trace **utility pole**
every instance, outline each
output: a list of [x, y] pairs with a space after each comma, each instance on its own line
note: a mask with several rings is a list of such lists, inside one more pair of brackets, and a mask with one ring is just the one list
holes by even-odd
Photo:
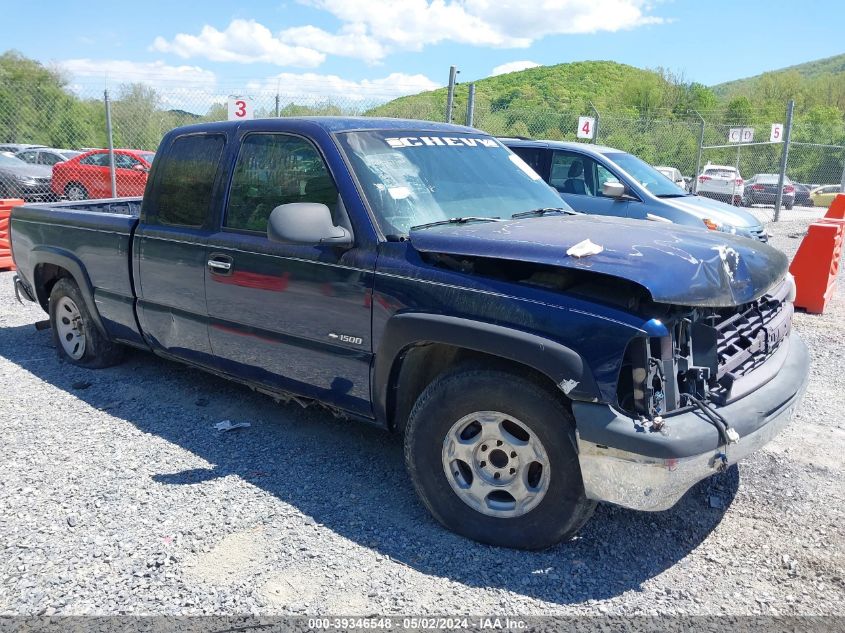
[[775, 205], [773, 222], [779, 221], [782, 198], [783, 188], [788, 162], [788, 156], [790, 145], [793, 116], [795, 101], [789, 100], [787, 107], [783, 146]]
[[117, 197], [116, 175], [115, 166], [113, 136], [111, 114], [111, 108], [108, 89], [104, 89], [104, 98], [107, 136], [109, 155], [109, 165], [111, 192], [112, 199]]
[[693, 192], [697, 191], [698, 185], [698, 177], [701, 172], [701, 164], [705, 133], [705, 128], [706, 124], [704, 119], [700, 113], [696, 110], [692, 110], [700, 120], [700, 127], [698, 148], [696, 170], [692, 180], [693, 186]]
[[593, 101], [588, 101], [589, 105], [594, 114], [595, 120], [594, 126], [593, 141], [593, 145], [598, 143], [599, 130], [600, 122], [600, 116], [599, 112], [592, 102]]
[[475, 90], [475, 84], [470, 82], [468, 89], [468, 97], [466, 119], [466, 126], [472, 127], [474, 123], [474, 112]]
[[455, 91], [456, 77], [459, 71], [455, 65], [450, 66], [447, 98], [446, 115], [446, 122], [451, 124], [453, 117], [453, 112]]

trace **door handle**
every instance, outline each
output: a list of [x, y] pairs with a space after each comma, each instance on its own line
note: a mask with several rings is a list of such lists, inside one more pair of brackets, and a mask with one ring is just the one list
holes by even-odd
[[221, 255], [215, 254], [208, 260], [207, 265], [212, 273], [225, 274], [230, 274], [232, 266], [232, 258], [226, 255]]

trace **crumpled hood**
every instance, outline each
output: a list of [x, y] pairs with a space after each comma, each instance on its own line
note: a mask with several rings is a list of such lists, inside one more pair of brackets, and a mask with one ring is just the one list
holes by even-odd
[[[648, 290], [654, 301], [689, 306], [725, 307], [739, 305], [759, 298], [786, 275], [789, 261], [783, 253], [759, 241], [718, 232], [652, 222], [592, 216], [550, 216], [507, 221], [438, 226], [411, 231], [410, 242], [417, 251], [528, 262], [599, 273], [635, 282]], [[601, 253], [580, 258], [568, 256], [566, 250], [586, 239], [604, 248]]]
[[729, 224], [739, 228], [761, 228], [761, 222], [753, 214], [742, 208], [730, 205], [716, 200], [701, 196], [690, 195], [676, 198], [662, 198], [662, 202], [693, 215], [701, 219], [708, 218], [723, 224]]

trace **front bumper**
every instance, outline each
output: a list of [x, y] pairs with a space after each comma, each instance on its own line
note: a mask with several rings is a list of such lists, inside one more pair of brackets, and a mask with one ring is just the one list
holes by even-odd
[[809, 352], [800, 337], [793, 331], [784, 343], [790, 345], [785, 362], [774, 378], [745, 397], [716, 409], [740, 435], [739, 441], [726, 447], [720, 441], [718, 431], [696, 410], [667, 416], [662, 431], [639, 431], [631, 418], [606, 405], [580, 402], [573, 403], [581, 471], [587, 497], [637, 510], [656, 511], [669, 509], [697, 482], [717, 472], [724, 463], [734, 464], [766, 444], [786, 426], [804, 394], [809, 376]]

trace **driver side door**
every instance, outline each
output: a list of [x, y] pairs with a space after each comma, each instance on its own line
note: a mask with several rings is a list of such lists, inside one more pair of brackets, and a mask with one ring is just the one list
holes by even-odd
[[205, 285], [211, 347], [220, 370], [278, 390], [315, 398], [363, 415], [370, 415], [369, 370], [372, 356], [370, 292], [373, 282], [373, 270], [361, 268], [356, 246], [339, 247], [328, 244], [283, 244], [267, 239], [267, 221], [272, 210], [282, 204], [300, 202], [322, 203], [329, 207], [338, 226], [345, 215], [334, 178], [317, 147], [306, 138], [291, 134], [255, 132], [242, 136], [220, 229], [208, 239]]

